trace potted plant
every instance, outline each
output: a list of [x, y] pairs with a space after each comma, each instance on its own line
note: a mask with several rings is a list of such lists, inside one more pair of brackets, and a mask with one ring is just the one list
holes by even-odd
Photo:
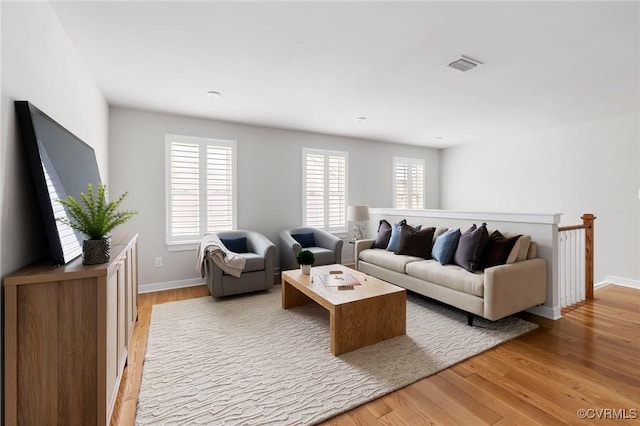
[[310, 270], [311, 266], [315, 261], [315, 255], [311, 251], [307, 250], [302, 250], [296, 255], [297, 262], [300, 266], [303, 275], [310, 275]]
[[102, 184], [98, 185], [97, 193], [95, 192], [92, 184], [88, 184], [87, 193], [81, 193], [79, 201], [71, 196], [59, 200], [67, 213], [66, 217], [58, 218], [57, 220], [84, 234], [88, 238], [83, 241], [83, 264], [97, 264], [110, 262], [110, 233], [115, 227], [124, 223], [138, 212], [132, 211], [120, 211], [116, 210], [126, 196], [127, 191], [114, 201], [108, 201], [106, 195], [106, 186]]

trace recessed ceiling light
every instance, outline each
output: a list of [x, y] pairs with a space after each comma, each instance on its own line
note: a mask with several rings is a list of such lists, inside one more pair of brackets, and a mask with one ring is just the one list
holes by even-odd
[[361, 123], [366, 122], [367, 118], [368, 117], [361, 116], [361, 117], [356, 118], [357, 122]]
[[479, 65], [483, 64], [482, 62], [466, 56], [462, 55], [461, 57], [452, 62], [448, 64], [448, 67], [455, 69], [459, 71], [464, 72], [471, 70], [475, 68]]
[[219, 98], [221, 95], [221, 93], [217, 91], [208, 91], [206, 95], [212, 98]]

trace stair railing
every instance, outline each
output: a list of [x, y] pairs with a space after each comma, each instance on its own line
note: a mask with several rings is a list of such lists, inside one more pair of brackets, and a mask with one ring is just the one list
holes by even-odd
[[574, 306], [584, 301], [593, 299], [594, 279], [593, 269], [594, 249], [594, 222], [596, 218], [593, 214], [588, 213], [581, 216], [583, 223], [579, 225], [567, 226], [558, 228], [559, 236], [559, 265], [560, 299], [562, 308]]

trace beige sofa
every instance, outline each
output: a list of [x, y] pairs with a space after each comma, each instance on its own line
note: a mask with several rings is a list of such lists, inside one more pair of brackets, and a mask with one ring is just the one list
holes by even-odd
[[[461, 267], [453, 264], [442, 265], [435, 260], [427, 260], [417, 257], [398, 255], [383, 249], [372, 249], [374, 239], [358, 240], [355, 245], [355, 266], [357, 270], [423, 295], [456, 307], [469, 313], [468, 322], [472, 324], [473, 314], [492, 320], [497, 320], [540, 304], [546, 301], [546, 260], [537, 257], [537, 244], [532, 241], [521, 257], [524, 260], [488, 268], [483, 271], [469, 272]], [[445, 229], [438, 229], [435, 236], [440, 235]]]

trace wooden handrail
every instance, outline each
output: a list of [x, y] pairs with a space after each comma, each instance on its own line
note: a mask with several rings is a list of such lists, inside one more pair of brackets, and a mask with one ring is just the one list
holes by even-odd
[[558, 232], [568, 231], [582, 229], [586, 229], [586, 226], [584, 225], [571, 225], [573, 226], [558, 227]]
[[592, 300], [594, 295], [594, 222], [596, 218], [593, 214], [586, 213], [581, 218], [585, 227], [585, 291], [586, 289], [585, 295], [587, 300]]
[[558, 227], [558, 232], [585, 229], [585, 298], [592, 301], [594, 293], [593, 291], [594, 285], [594, 222], [596, 218], [593, 214], [586, 213], [581, 216], [583, 223], [578, 225], [574, 225], [562, 227]]

